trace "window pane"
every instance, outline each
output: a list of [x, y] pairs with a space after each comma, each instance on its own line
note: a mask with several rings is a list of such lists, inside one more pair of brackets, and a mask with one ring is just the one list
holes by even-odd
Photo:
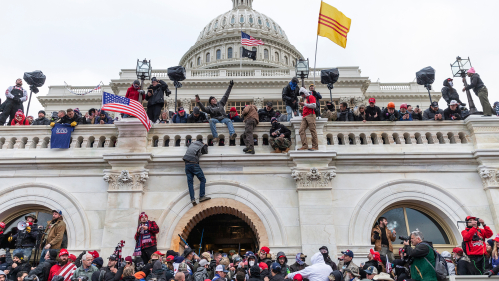
[[407, 216], [409, 222], [410, 230], [413, 231], [417, 228], [422, 232], [424, 236], [424, 240], [430, 241], [434, 244], [449, 244], [449, 241], [443, 229], [434, 219], [427, 215], [419, 211], [410, 208], [406, 208]]
[[402, 242], [398, 237], [399, 236], [407, 236], [407, 230], [405, 218], [403, 210], [403, 208], [399, 208], [388, 211], [380, 216], [382, 217], [386, 217], [388, 222], [388, 229], [392, 230], [395, 229], [397, 234], [397, 238], [395, 242], [391, 243], [394, 244], [399, 244]]

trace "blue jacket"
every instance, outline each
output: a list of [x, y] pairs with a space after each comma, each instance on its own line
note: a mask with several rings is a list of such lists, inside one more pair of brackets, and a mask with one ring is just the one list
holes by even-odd
[[186, 112], [183, 117], [181, 116], [177, 113], [178, 114], [176, 114], [172, 117], [173, 123], [187, 123], [188, 118], [188, 114]]
[[400, 115], [399, 121], [413, 121], [412, 114], [406, 111], [406, 114], [409, 114], [409, 119], [403, 119], [403, 115], [400, 111], [399, 109], [399, 117]]
[[[108, 112], [104, 112], [105, 117], [106, 115], [105, 119], [103, 119], [105, 124], [113, 124], [114, 122], [112, 118], [106, 113]], [[100, 124], [100, 116], [94, 119], [94, 124]], [[103, 112], [102, 110], [101, 113]]]

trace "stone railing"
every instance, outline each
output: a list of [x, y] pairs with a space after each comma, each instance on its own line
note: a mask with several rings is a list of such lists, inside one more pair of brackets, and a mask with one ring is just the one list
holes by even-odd
[[[0, 128], [0, 150], [19, 149], [43, 149], [50, 148], [51, 128], [50, 126], [4, 126]], [[106, 149], [115, 148], [117, 143], [118, 131], [114, 125], [78, 125], [72, 134], [70, 149]]]

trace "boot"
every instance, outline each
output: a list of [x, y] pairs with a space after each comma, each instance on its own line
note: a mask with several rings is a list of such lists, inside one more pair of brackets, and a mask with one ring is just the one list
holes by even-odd
[[213, 138], [212, 141], [214, 144], [219, 142], [219, 138]]
[[249, 154], [255, 154], [255, 150], [253, 149], [249, 149], [244, 153]]
[[302, 147], [297, 150], [308, 150], [308, 147]]
[[194, 200], [191, 200], [192, 205], [195, 206], [197, 205], [195, 198]]
[[204, 197], [200, 197], [199, 201], [200, 203], [211, 199], [211, 197], [203, 196]]
[[290, 148], [285, 148], [287, 149], [281, 152], [284, 153], [285, 153], [285, 154], [289, 152]]
[[281, 153], [281, 150], [278, 148], [277, 147], [273, 153]]
[[246, 152], [250, 149], [246, 147], [246, 148], [243, 149], [243, 152]]
[[230, 140], [235, 140], [237, 136], [237, 134], [235, 133], [230, 136]]

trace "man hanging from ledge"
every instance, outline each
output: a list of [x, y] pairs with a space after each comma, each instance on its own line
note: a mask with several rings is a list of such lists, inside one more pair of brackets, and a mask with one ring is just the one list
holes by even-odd
[[185, 171], [187, 178], [188, 185], [191, 202], [194, 206], [197, 205], [195, 198], [194, 188], [193, 183], [193, 179], [195, 175], [200, 182], [200, 196], [199, 203], [208, 200], [212, 198], [205, 196], [205, 189], [206, 179], [202, 170], [199, 164], [199, 159], [202, 154], [208, 154], [208, 145], [203, 143], [202, 139], [198, 139], [198, 140], [189, 145], [187, 150], [183, 158], [185, 165]]
[[237, 137], [232, 123], [230, 119], [226, 117], [226, 113], [224, 108], [227, 102], [233, 86], [234, 84], [233, 80], [231, 80], [228, 88], [225, 94], [218, 103], [216, 98], [212, 96], [209, 99], [209, 105], [205, 107], [200, 101], [197, 95], [196, 98], [196, 102], [199, 108], [204, 112], [210, 114], [210, 118], [209, 122], [213, 137], [213, 141], [214, 145], [219, 141], [216, 125], [218, 123], [223, 123], [227, 125], [230, 135], [230, 139], [233, 140]]

